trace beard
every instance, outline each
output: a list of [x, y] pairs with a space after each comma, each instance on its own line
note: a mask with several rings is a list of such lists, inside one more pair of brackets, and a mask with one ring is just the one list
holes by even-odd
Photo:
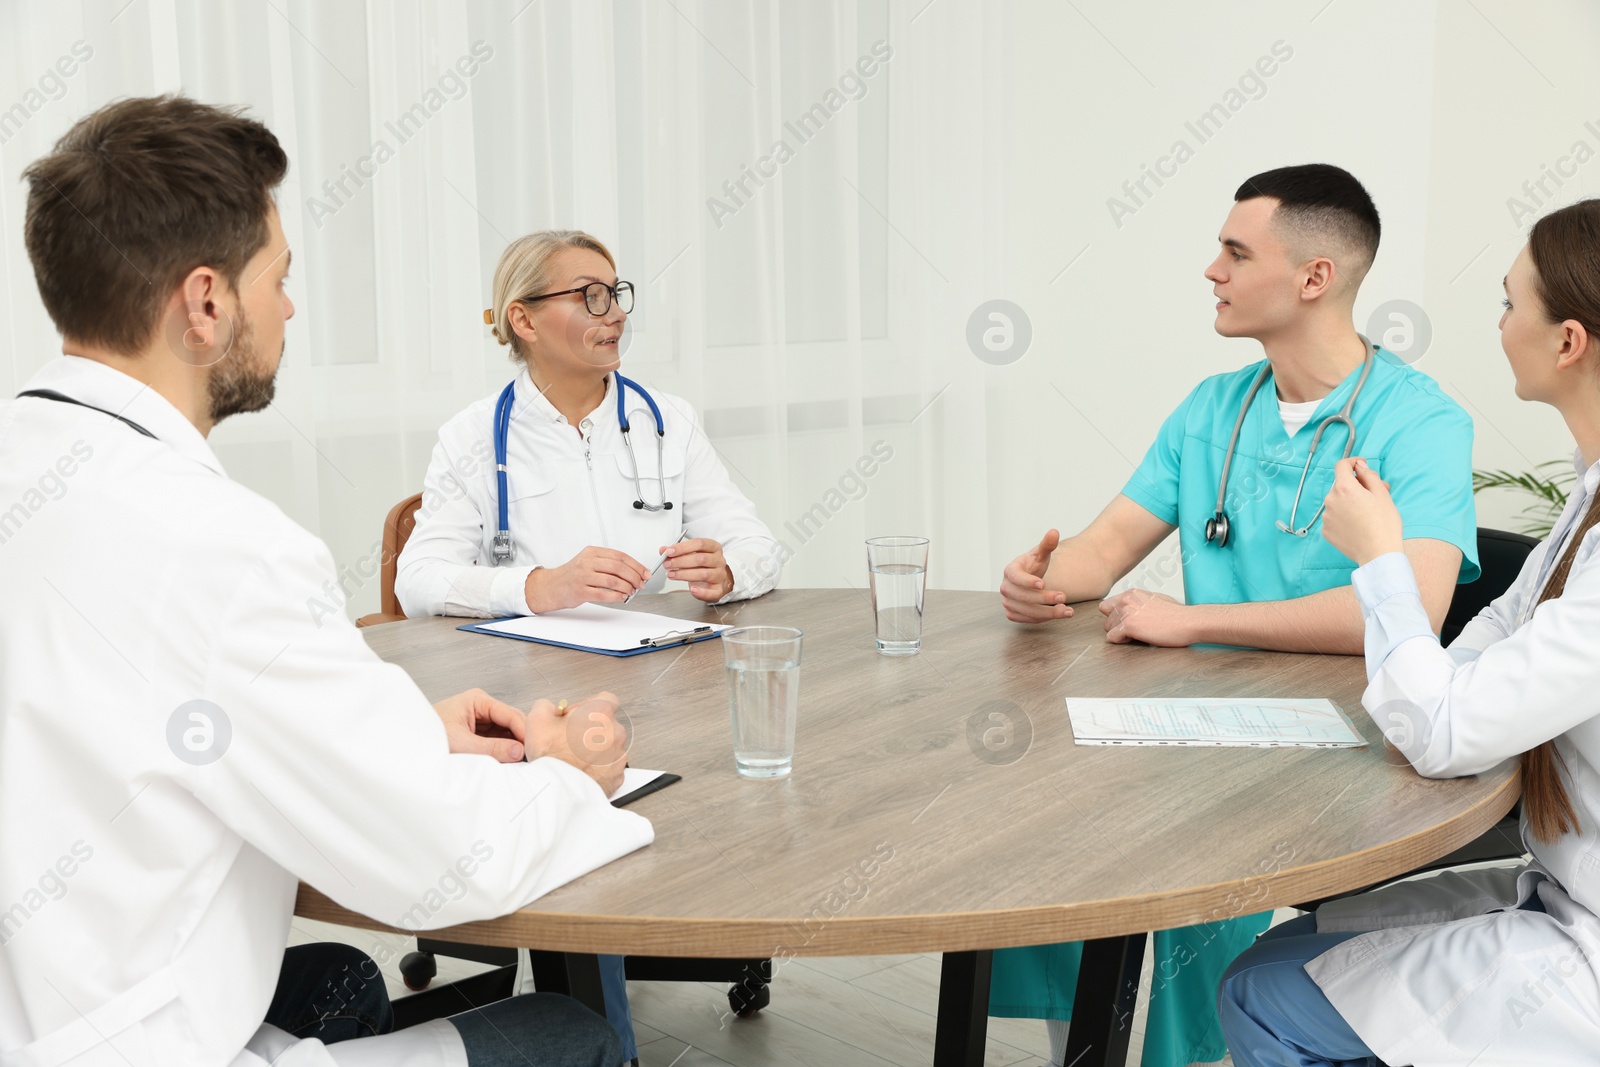
[[260, 411], [274, 400], [276, 367], [264, 371], [258, 346], [248, 320], [243, 318], [241, 308], [241, 318], [232, 349], [215, 368], [209, 380], [207, 389], [211, 418], [213, 425], [232, 415]]

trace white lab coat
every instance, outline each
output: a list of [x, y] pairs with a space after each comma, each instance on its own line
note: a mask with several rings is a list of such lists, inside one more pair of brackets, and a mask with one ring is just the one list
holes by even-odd
[[[0, 403], [0, 734], [0, 1057], [5, 1067], [173, 1067], [191, 1064], [466, 1063], [461, 1043], [448, 1022], [326, 1049], [318, 1040], [296, 1041], [262, 1023], [280, 970], [298, 879], [310, 883], [344, 906], [390, 923], [421, 929], [501, 915], [652, 840], [648, 821], [610, 806], [592, 779], [553, 758], [515, 766], [448, 752], [442, 724], [405, 671], [381, 661], [342, 615], [313, 610], [335, 568], [326, 547], [267, 501], [227, 478], [202, 436], [171, 404], [130, 378], [95, 362], [66, 356], [47, 365], [31, 383], [130, 417], [155, 435], [154, 441], [99, 412], [39, 398]], [[196, 747], [222, 753], [206, 766], [178, 758]]]
[[[455, 415], [441, 430], [424, 483], [423, 501], [415, 528], [398, 562], [396, 593], [405, 615], [503, 616], [528, 613], [524, 592], [526, 577], [535, 566], [557, 567], [591, 545], [621, 550], [649, 569], [660, 560], [659, 549], [685, 536], [719, 541], [736, 583], [723, 602], [757, 597], [775, 587], [782, 567], [779, 546], [747, 497], [733, 484], [687, 401], [652, 389], [665, 425], [662, 460], [658, 463], [655, 422], [645, 402], [631, 389], [625, 393], [634, 456], [625, 448], [616, 411], [614, 376], [607, 376], [605, 399], [574, 429], [534, 385], [525, 367], [518, 375], [507, 447], [509, 524], [516, 551], [514, 559], [498, 567], [491, 549], [498, 521], [493, 422], [499, 390]], [[661, 504], [658, 471], [664, 470], [669, 512], [635, 509], [634, 455], [637, 459], [640, 489], [647, 504]], [[666, 582], [664, 567], [644, 589], [658, 592]]]
[[[1582, 541], [1562, 597], [1532, 608], [1600, 482], [1600, 462], [1584, 471], [1579, 461], [1579, 482], [1550, 538], [1535, 549], [1510, 590], [1472, 621], [1447, 651], [1432, 637], [1408, 563], [1399, 552], [1378, 558], [1355, 572], [1353, 581], [1367, 618], [1368, 687], [1362, 702], [1388, 737], [1426, 777], [1441, 778], [1481, 773], [1553, 737], [1567, 765], [1566, 785], [1579, 817], [1580, 829], [1546, 846], [1522, 831], [1533, 861], [1519, 868], [1446, 874], [1327, 904], [1318, 913], [1318, 931], [1376, 930], [1342, 944], [1309, 963], [1305, 969], [1376, 1054], [1389, 1064], [1559, 1065], [1600, 1063], [1600, 719], [1600, 527]], [[1547, 913], [1514, 909], [1536, 892]]]

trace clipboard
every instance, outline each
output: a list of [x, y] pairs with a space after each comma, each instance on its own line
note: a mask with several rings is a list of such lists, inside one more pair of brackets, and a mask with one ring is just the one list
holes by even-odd
[[587, 605], [531, 616], [512, 616], [457, 626], [457, 630], [519, 640], [617, 657], [627, 657], [712, 639], [729, 627], [725, 624], [703, 623], [644, 612], [625, 611], [596, 604]]

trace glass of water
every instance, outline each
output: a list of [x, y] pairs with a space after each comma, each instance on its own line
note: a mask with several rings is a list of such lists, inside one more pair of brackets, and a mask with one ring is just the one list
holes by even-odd
[[866, 541], [871, 584], [872, 602], [876, 620], [876, 647], [884, 655], [909, 655], [918, 653], [921, 647], [926, 574], [929, 540], [921, 537], [895, 536], [871, 538]]
[[797, 711], [802, 630], [784, 627], [753, 626], [726, 630], [721, 635], [727, 674], [736, 766], [740, 775], [749, 778], [776, 778], [789, 775], [792, 769]]

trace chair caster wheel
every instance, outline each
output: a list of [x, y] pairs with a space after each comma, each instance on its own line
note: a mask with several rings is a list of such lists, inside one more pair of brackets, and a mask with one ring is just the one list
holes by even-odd
[[437, 973], [437, 965], [433, 954], [426, 952], [412, 952], [406, 954], [400, 961], [399, 968], [403, 981], [407, 988], [413, 991], [421, 991], [427, 988]]
[[728, 995], [730, 1007], [737, 1017], [749, 1018], [770, 1004], [770, 987], [764, 983], [756, 985], [737, 984], [729, 988]]

